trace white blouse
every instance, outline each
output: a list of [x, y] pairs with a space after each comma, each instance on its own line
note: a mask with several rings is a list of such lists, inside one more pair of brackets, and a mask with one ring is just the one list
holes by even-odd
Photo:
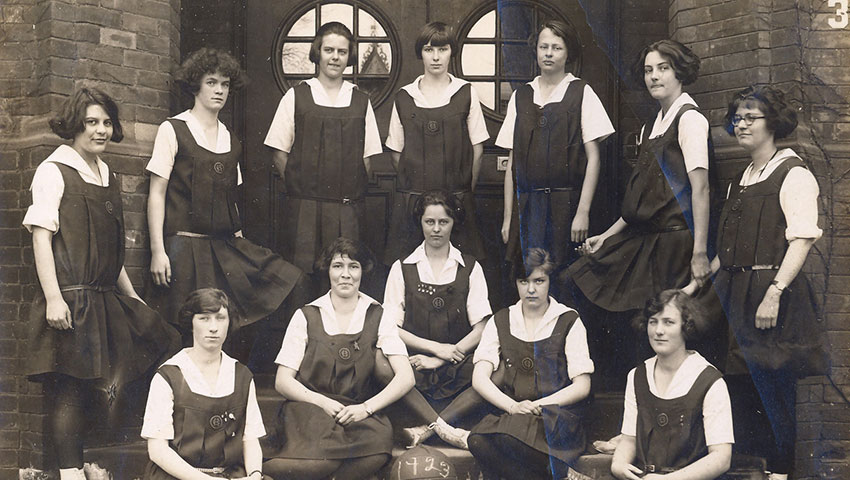
[[[678, 142], [683, 154], [687, 173], [699, 168], [709, 169], [708, 148], [709, 126], [708, 120], [699, 111], [691, 110], [681, 115], [678, 126]], [[656, 138], [662, 136], [671, 127], [676, 116], [682, 107], [689, 105], [698, 106], [691, 96], [683, 92], [674, 102], [664, 115], [660, 109], [650, 131], [649, 138]], [[641, 129], [639, 142], [643, 139], [645, 124]]]

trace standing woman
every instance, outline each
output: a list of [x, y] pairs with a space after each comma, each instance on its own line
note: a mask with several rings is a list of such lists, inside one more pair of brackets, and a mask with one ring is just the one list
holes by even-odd
[[370, 156], [383, 152], [374, 113], [368, 95], [343, 78], [344, 69], [356, 64], [358, 58], [353, 35], [347, 27], [338, 22], [329, 22], [320, 27], [311, 45], [309, 59], [318, 66], [318, 75], [288, 90], [281, 100], [270, 126], [264, 143], [273, 149], [274, 166], [286, 185], [288, 207], [281, 230], [285, 236], [285, 254], [296, 266], [309, 273], [313, 273], [313, 263], [325, 247], [341, 236], [356, 239], [361, 239], [360, 224], [365, 213], [362, 201], [367, 190]]
[[510, 150], [504, 185], [504, 214], [501, 232], [503, 242], [507, 243], [507, 261], [522, 262], [522, 253], [531, 248], [543, 248], [549, 251], [557, 272], [574, 260], [574, 251], [570, 244], [584, 242], [588, 233], [590, 208], [596, 188], [600, 167], [599, 143], [615, 131], [599, 99], [589, 85], [566, 70], [579, 55], [580, 43], [571, 27], [560, 21], [550, 20], [542, 23], [532, 41], [541, 75], [512, 93], [504, 122], [496, 140], [496, 145]]
[[454, 225], [463, 220], [464, 210], [456, 197], [442, 190], [427, 191], [417, 199], [413, 211], [426, 240], [404, 259], [395, 261], [390, 270], [384, 297], [384, 318], [399, 326], [401, 339], [414, 354], [409, 358], [416, 377], [416, 388], [404, 397], [405, 408], [418, 426], [408, 430], [412, 446], [427, 438], [433, 429], [446, 442], [466, 449], [466, 431], [450, 426], [456, 421], [472, 413], [479, 399], [470, 388], [473, 368], [470, 354], [478, 344], [487, 319], [491, 314], [487, 287], [481, 266], [472, 256], [460, 252], [450, 241]]
[[62, 480], [86, 480], [83, 471], [83, 442], [87, 411], [92, 403], [104, 402], [111, 406], [123, 386], [142, 375], [178, 347], [178, 334], [139, 298], [124, 268], [124, 222], [119, 180], [99, 157], [110, 141], [120, 142], [123, 137], [117, 106], [109, 96], [95, 88], [81, 88], [64, 102], [61, 112], [49, 122], [52, 131], [72, 144], [59, 146], [36, 170], [31, 187], [33, 201], [22, 223], [32, 233], [34, 258], [41, 292], [31, 308], [27, 362], [27, 373], [32, 380], [43, 382], [54, 403], [48, 410], [53, 442]]
[[483, 243], [477, 227], [473, 194], [480, 170], [484, 143], [489, 137], [477, 93], [470, 83], [448, 74], [448, 67], [452, 57], [458, 52], [456, 39], [451, 29], [444, 22], [431, 22], [424, 26], [415, 43], [416, 57], [423, 62], [424, 73], [411, 83], [401, 88], [395, 98], [386, 145], [392, 152], [393, 163], [398, 172], [397, 187], [387, 238], [385, 263], [389, 265], [414, 249], [419, 242], [421, 226], [412, 222], [412, 211], [417, 198], [425, 191], [439, 188], [448, 191], [463, 205], [467, 215], [465, 225], [454, 225], [453, 245], [480, 261], [484, 256]]
[[252, 323], [276, 311], [302, 275], [299, 270], [269, 250], [242, 237], [240, 216], [237, 205], [238, 187], [241, 183], [240, 157], [242, 152], [241, 142], [217, 119], [232, 89], [243, 85], [243, 74], [236, 60], [229, 54], [215, 49], [201, 48], [186, 59], [178, 72], [177, 79], [183, 89], [194, 96], [194, 107], [163, 122], [159, 128], [147, 170], [151, 172], [148, 217], [152, 256], [150, 268], [154, 284], [151, 299], [168, 321], [175, 322], [180, 307], [189, 294], [198, 288], [213, 287], [224, 290], [240, 313], [240, 326]]
[[[549, 296], [550, 274], [556, 267], [545, 250], [535, 248], [528, 251], [522, 265], [515, 265], [514, 275], [520, 300], [517, 304], [497, 312], [485, 328], [474, 358], [473, 386], [478, 393], [493, 406], [496, 413], [488, 415], [469, 434], [469, 448], [482, 468], [485, 480], [503, 478], [522, 480], [566, 477], [567, 466], [585, 450], [585, 437], [582, 418], [589, 396], [594, 365], [588, 353], [585, 328], [576, 311], [564, 306]], [[491, 380], [491, 374], [501, 364], [505, 366], [504, 384], [500, 389]]]
[[781, 91], [767, 86], [755, 86], [737, 92], [729, 104], [726, 116], [727, 130], [750, 155], [751, 164], [733, 180], [720, 218], [717, 260], [712, 265], [720, 268], [715, 284], [737, 342], [731, 346], [726, 370], [736, 414], [736, 437], [753, 439], [756, 446], [768, 445], [766, 457], [771, 480], [785, 480], [794, 469], [796, 381], [801, 376], [824, 374], [828, 361], [822, 345], [823, 323], [817, 310], [817, 301], [806, 277], [800, 271], [813, 244], [823, 234], [817, 224], [819, 188], [816, 179], [793, 150], [777, 147], [776, 141], [791, 134], [797, 125], [796, 111], [786, 101]]
[[[283, 446], [275, 452], [266, 452], [265, 472], [279, 479], [366, 479], [389, 461], [392, 448], [392, 427], [386, 416], [378, 412], [401, 397], [413, 386], [414, 382], [405, 347], [398, 335], [397, 327], [382, 316], [382, 308], [376, 301], [359, 291], [362, 275], [369, 272], [374, 264], [372, 254], [362, 243], [341, 237], [328, 246], [316, 264], [329, 277], [331, 291], [296, 312], [289, 325], [276, 361], [279, 365], [274, 388], [286, 399], [280, 411], [277, 441], [283, 440]], [[379, 390], [374, 379], [376, 362], [389, 365], [394, 373], [387, 385]]]

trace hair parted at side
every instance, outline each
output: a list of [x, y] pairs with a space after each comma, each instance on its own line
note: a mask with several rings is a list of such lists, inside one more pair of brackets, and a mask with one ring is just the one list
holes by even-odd
[[239, 63], [232, 55], [224, 51], [212, 48], [203, 47], [193, 52], [185, 59], [175, 75], [175, 79], [184, 91], [192, 95], [197, 94], [200, 89], [200, 83], [204, 75], [217, 73], [230, 79], [230, 90], [237, 90], [246, 84], [248, 80]]
[[647, 330], [647, 323], [648, 319], [662, 311], [667, 304], [673, 305], [680, 313], [682, 321], [682, 333], [686, 342], [697, 340], [701, 337], [701, 332], [706, 326], [706, 320], [704, 312], [698, 301], [686, 293], [678, 289], [669, 289], [660, 292], [648, 301], [641, 315], [636, 318], [634, 326], [637, 331], [645, 334]]
[[111, 97], [101, 90], [93, 87], [82, 87], [76, 91], [64, 101], [60, 110], [57, 115], [49, 119], [48, 123], [52, 131], [61, 138], [72, 141], [77, 135], [85, 130], [84, 122], [87, 108], [92, 105], [99, 105], [104, 109], [112, 122], [113, 131], [110, 141], [118, 143], [122, 140], [124, 136], [119, 117], [118, 107]]
[[547, 20], [540, 24], [536, 32], [529, 37], [528, 44], [536, 51], [539, 37], [543, 30], [548, 29], [554, 34], [563, 40], [567, 50], [566, 68], [578, 58], [581, 47], [581, 43], [575, 30], [570, 24], [557, 20]]
[[528, 249], [523, 257], [521, 262], [513, 262], [511, 276], [516, 280], [525, 279], [532, 275], [535, 269], [539, 268], [548, 276], [553, 272], [556, 267], [555, 263], [551, 259], [550, 253], [546, 249], [534, 247]]
[[356, 51], [356, 46], [352, 32], [343, 24], [339, 22], [333, 21], [324, 24], [319, 28], [311, 44], [309, 55], [309, 60], [314, 64], [318, 65], [320, 61], [321, 55], [320, 51], [322, 46], [323, 38], [328, 35], [333, 34], [339, 35], [347, 39], [349, 43], [349, 53], [347, 66], [354, 66], [358, 59]]
[[338, 254], [341, 256], [347, 256], [352, 260], [357, 261], [360, 265], [363, 273], [366, 274], [370, 272], [374, 266], [375, 262], [374, 256], [369, 248], [363, 243], [357, 240], [353, 240], [346, 237], [339, 237], [325, 248], [315, 262], [315, 268], [320, 271], [327, 272], [334, 258]]
[[731, 121], [737, 113], [738, 108], [742, 105], [753, 108], [758, 108], [764, 114], [768, 130], [774, 133], [774, 139], [785, 138], [795, 130], [798, 124], [797, 113], [796, 109], [787, 101], [783, 92], [777, 88], [765, 85], [752, 85], [734, 94], [728, 105], [725, 120], [725, 125], [727, 133], [734, 136], [734, 126]]
[[458, 48], [456, 38], [452, 28], [443, 22], [430, 22], [423, 27], [415, 43], [415, 52], [417, 59], [422, 60], [422, 50], [425, 45], [429, 44], [434, 47], [449, 45], [451, 49], [451, 56], [454, 57], [457, 53]]
[[443, 206], [446, 211], [448, 216], [453, 220], [456, 225], [463, 224], [465, 217], [465, 211], [461, 202], [453, 195], [444, 190], [436, 189], [424, 193], [416, 199], [413, 210], [413, 215], [417, 223], [421, 222], [423, 216], [427, 207], [433, 205], [438, 205]]
[[632, 73], [638, 83], [643, 84], [645, 67], [645, 61], [648, 54], [653, 51], [657, 52], [665, 58], [669, 60], [677, 79], [684, 85], [689, 85], [696, 81], [699, 75], [701, 61], [699, 57], [695, 54], [685, 45], [677, 41], [668, 39], [664, 39], [653, 43], [642, 49], [636, 61], [632, 67]]
[[235, 330], [238, 323], [239, 317], [238, 308], [232, 304], [226, 293], [221, 290], [213, 288], [201, 288], [190, 293], [183, 303], [178, 312], [178, 325], [184, 332], [192, 332], [192, 322], [193, 318], [196, 314], [217, 312], [223, 307], [227, 310], [230, 320], [228, 334]]

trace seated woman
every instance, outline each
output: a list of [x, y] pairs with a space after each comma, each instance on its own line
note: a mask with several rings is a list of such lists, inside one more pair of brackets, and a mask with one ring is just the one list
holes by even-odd
[[[377, 412], [400, 398], [413, 387], [414, 381], [405, 346], [399, 337], [395, 324], [382, 319], [383, 309], [376, 301], [359, 291], [361, 276], [375, 265], [371, 252], [360, 243], [341, 237], [326, 248], [318, 262], [317, 269], [329, 272], [330, 292], [295, 312], [289, 325], [276, 361], [279, 365], [275, 383], [276, 390], [287, 400], [280, 409], [276, 451], [267, 453], [266, 472], [277, 478], [318, 479], [331, 478], [356, 480], [369, 477], [389, 461], [392, 448], [392, 427], [386, 416]], [[375, 364], [388, 362], [395, 374], [380, 392], [373, 386]]]
[[258, 480], [262, 478], [262, 454], [258, 439], [265, 434], [252, 374], [249, 369], [222, 351], [222, 345], [237, 323], [235, 309], [224, 292], [210, 287], [191, 292], [177, 314], [180, 325], [192, 334], [193, 346], [182, 350], [162, 365], [152, 380], [141, 435], [147, 439], [150, 462], [144, 476], [145, 480], [197, 480], [218, 478]]
[[[497, 409], [497, 413], [488, 415], [473, 428], [468, 440], [469, 448], [482, 468], [485, 479], [507, 478], [516, 479], [561, 478], [567, 475], [567, 466], [585, 450], [585, 436], [582, 424], [583, 412], [588, 402], [594, 365], [589, 355], [585, 327], [575, 311], [549, 297], [550, 274], [556, 267], [545, 250], [532, 247], [514, 273], [520, 302], [498, 312], [485, 328], [474, 357], [473, 388]], [[490, 378], [502, 359], [505, 369], [503, 384], [501, 390]]]
[[733, 439], [730, 400], [726, 385], [719, 372], [697, 352], [686, 349], [686, 343], [694, 338], [702, 321], [698, 303], [684, 292], [670, 289], [662, 291], [647, 304], [639, 327], [646, 330], [650, 344], [656, 355], [629, 373], [626, 388], [622, 432], [611, 466], [612, 474], [619, 479], [715, 479], [729, 469]]

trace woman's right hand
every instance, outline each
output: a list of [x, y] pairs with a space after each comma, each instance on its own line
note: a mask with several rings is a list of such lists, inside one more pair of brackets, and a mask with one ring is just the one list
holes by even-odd
[[503, 224], [501, 228], [501, 235], [503, 243], [507, 245], [509, 237], [510, 229], [510, 218], [508, 218], [503, 220]]
[[462, 361], [466, 356], [458, 349], [456, 345], [439, 343], [432, 348], [432, 353], [437, 357], [449, 363], [457, 363]]
[[58, 298], [46, 301], [46, 319], [49, 326], [58, 330], [62, 330], [73, 329], [71, 314], [69, 307], [61, 296]]
[[542, 415], [542, 408], [533, 402], [529, 400], [524, 400], [520, 402], [516, 402], [509, 408], [508, 413], [512, 415], [519, 414], [525, 414]]
[[327, 397], [325, 397], [320, 406], [326, 414], [335, 419], [338, 414], [344, 407], [344, 405], [337, 401]]
[[599, 250], [605, 241], [605, 238], [602, 234], [587, 238], [587, 239], [582, 246], [583, 252], [585, 254], [592, 254]]
[[170, 286], [171, 278], [171, 271], [170, 260], [165, 252], [152, 253], [150, 271], [155, 285], [160, 286]]
[[623, 480], [640, 480], [640, 476], [644, 473], [638, 468], [630, 463], [614, 461], [611, 466], [611, 473], [617, 478]]

